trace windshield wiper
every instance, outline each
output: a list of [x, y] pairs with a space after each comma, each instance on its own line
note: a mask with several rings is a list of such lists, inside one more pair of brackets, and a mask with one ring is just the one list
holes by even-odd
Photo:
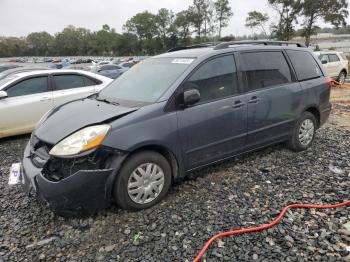
[[104, 102], [108, 104], [117, 105], [121, 105], [117, 102], [108, 100], [109, 99], [103, 98], [101, 99], [97, 97], [95, 99], [98, 101]]

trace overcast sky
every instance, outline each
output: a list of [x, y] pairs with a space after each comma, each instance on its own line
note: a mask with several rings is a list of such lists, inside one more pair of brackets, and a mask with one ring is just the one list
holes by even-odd
[[[52, 34], [60, 31], [69, 24], [94, 30], [100, 30], [103, 24], [107, 24], [113, 28], [118, 32], [122, 32], [122, 27], [125, 21], [137, 13], [146, 10], [155, 14], [162, 7], [168, 8], [176, 12], [187, 9], [193, 0], [0, 0], [0, 36], [24, 36], [32, 32], [46, 31]], [[227, 35], [231, 34], [236, 35], [251, 34], [252, 30], [244, 26], [246, 16], [249, 11], [256, 10], [269, 13], [271, 18], [275, 19], [276, 15], [266, 4], [267, 0], [230, 0], [231, 7], [234, 13], [234, 15], [230, 22], [229, 26], [223, 30], [223, 35]], [[348, 19], [348, 24], [350, 23], [350, 19]]]

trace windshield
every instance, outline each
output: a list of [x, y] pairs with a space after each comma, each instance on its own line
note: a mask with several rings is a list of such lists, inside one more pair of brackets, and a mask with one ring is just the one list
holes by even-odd
[[161, 96], [170, 86], [185, 70], [194, 59], [164, 58], [150, 58], [133, 66], [133, 67], [123, 74], [100, 92], [97, 99], [111, 100], [116, 102], [123, 101], [127, 101], [145, 103], [152, 103], [158, 100]]
[[15, 75], [9, 76], [3, 78], [1, 74], [0, 75], [0, 87], [8, 83], [14, 79], [15, 78], [17, 77]]

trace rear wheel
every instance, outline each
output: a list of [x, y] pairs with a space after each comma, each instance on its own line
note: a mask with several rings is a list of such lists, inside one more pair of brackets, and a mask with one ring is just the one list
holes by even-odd
[[114, 197], [118, 205], [125, 209], [138, 210], [148, 208], [162, 200], [167, 193], [171, 183], [171, 169], [169, 163], [161, 154], [151, 151], [143, 151], [131, 156], [122, 167], [115, 182], [114, 191]]
[[317, 127], [317, 121], [315, 117], [312, 113], [308, 112], [304, 112], [301, 116], [297, 122], [294, 127], [292, 136], [291, 137], [288, 142], [288, 145], [292, 150], [297, 151], [301, 151], [305, 150], [312, 145], [313, 140], [314, 140]]
[[344, 71], [340, 72], [340, 73], [337, 80], [338, 80], [339, 83], [344, 84], [346, 79], [346, 73]]

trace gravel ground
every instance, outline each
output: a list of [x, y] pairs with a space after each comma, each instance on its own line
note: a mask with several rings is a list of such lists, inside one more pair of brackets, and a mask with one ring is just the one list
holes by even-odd
[[[327, 127], [319, 130], [313, 147], [303, 153], [293, 153], [281, 145], [275, 146], [192, 173], [185, 181], [174, 186], [166, 199], [155, 207], [139, 212], [129, 212], [113, 207], [93, 217], [82, 219], [67, 219], [55, 216], [49, 211], [42, 207], [32, 198], [27, 198], [17, 187], [9, 188], [7, 184], [8, 171], [11, 163], [19, 161], [28, 136], [0, 140], [0, 261], [180, 261], [191, 261], [204, 243], [210, 236], [220, 231], [263, 224], [272, 220], [286, 204], [295, 202], [314, 203], [335, 203], [349, 199], [350, 187], [350, 130]], [[206, 255], [206, 261], [344, 261], [350, 257], [345, 247], [350, 245], [350, 238], [340, 230], [342, 225], [350, 220], [350, 207], [328, 210], [291, 210], [279, 225], [266, 231], [238, 236], [227, 237], [214, 243]], [[343, 171], [340, 175], [329, 170], [330, 163]]]

